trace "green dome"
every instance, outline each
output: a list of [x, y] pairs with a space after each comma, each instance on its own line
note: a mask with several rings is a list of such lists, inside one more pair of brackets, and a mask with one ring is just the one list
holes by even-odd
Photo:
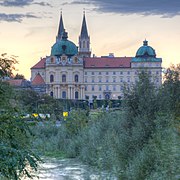
[[143, 46], [142, 46], [138, 49], [136, 53], [136, 57], [156, 57], [156, 54], [154, 49], [150, 46], [148, 46], [148, 41], [144, 40], [146, 41], [143, 41]]
[[64, 32], [61, 40], [57, 41], [52, 47], [51, 52], [51, 56], [60, 56], [64, 54], [68, 56], [73, 56], [77, 54], [78, 53], [78, 49], [76, 45], [72, 42], [66, 39], [69, 37], [67, 37], [67, 33], [65, 32]]

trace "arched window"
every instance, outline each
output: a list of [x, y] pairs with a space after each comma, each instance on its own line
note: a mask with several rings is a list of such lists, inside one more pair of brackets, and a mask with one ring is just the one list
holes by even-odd
[[66, 82], [66, 75], [64, 73], [62, 76], [62, 82]]
[[78, 75], [76, 73], [75, 78], [75, 82], [78, 82]]
[[53, 92], [51, 90], [50, 95], [52, 98], [53, 96]]
[[62, 98], [65, 99], [66, 99], [66, 91], [63, 91], [62, 94]]
[[54, 82], [54, 75], [51, 74], [50, 77], [50, 82]]
[[78, 99], [78, 92], [76, 90], [75, 95], [75, 99]]

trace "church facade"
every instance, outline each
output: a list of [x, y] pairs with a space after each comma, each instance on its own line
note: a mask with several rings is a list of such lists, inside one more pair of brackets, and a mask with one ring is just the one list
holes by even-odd
[[55, 44], [51, 47], [51, 55], [41, 59], [31, 69], [31, 83], [35, 90], [48, 94], [57, 99], [73, 99], [80, 100], [97, 98], [98, 99], [118, 99], [119, 96], [122, 96], [123, 88], [125, 84], [130, 86], [138, 80], [138, 73], [143, 70], [147, 71], [151, 77], [152, 80], [156, 86], [160, 86], [162, 82], [161, 72], [162, 70], [162, 59], [157, 57], [154, 49], [148, 45], [148, 41], [144, 41], [142, 46], [137, 51], [135, 57], [116, 57], [112, 54], [105, 56], [97, 57], [91, 56], [90, 43], [90, 38], [87, 27], [85, 14], [84, 12], [81, 30], [79, 38], [79, 46], [77, 47], [72, 41], [68, 40], [68, 34], [65, 30], [61, 12], [58, 31]]

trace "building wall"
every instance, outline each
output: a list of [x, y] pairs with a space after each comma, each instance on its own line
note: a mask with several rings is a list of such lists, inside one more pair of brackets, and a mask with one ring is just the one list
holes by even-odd
[[143, 70], [142, 69], [142, 68], [148, 72], [151, 77], [152, 81], [157, 85], [155, 86], [160, 86], [162, 82], [161, 71], [161, 66], [154, 64], [150, 63], [153, 65], [150, 67], [146, 66], [146, 68], [143, 67], [142, 64], [138, 63], [140, 64], [137, 65], [133, 68], [125, 68], [99, 69], [84, 69], [84, 74], [85, 96], [89, 96], [89, 99], [93, 99], [93, 96], [97, 96], [97, 99], [104, 99], [105, 97], [106, 92], [110, 92], [110, 98], [113, 99], [118, 99], [118, 96], [123, 96], [123, 89], [124, 85], [132, 86], [138, 79], [138, 73]]
[[[78, 99], [84, 99], [84, 88], [83, 81], [84, 83], [83, 69], [83, 65], [76, 65], [72, 66], [47, 66], [46, 69], [46, 79], [45, 79], [47, 86], [46, 93], [51, 95], [52, 91], [55, 98], [57, 98], [76, 99], [75, 94], [75, 92], [78, 92]], [[51, 79], [50, 76], [54, 76], [54, 80]], [[66, 95], [66, 96], [63, 97], [63, 94], [65, 91]], [[75, 77], [76, 75], [76, 79], [75, 81]]]
[[33, 80], [39, 72], [40, 76], [41, 75], [44, 80], [45, 80], [46, 74], [45, 75], [46, 71], [44, 68], [39, 69], [41, 68], [38, 69], [31, 69], [31, 81], [33, 81]]

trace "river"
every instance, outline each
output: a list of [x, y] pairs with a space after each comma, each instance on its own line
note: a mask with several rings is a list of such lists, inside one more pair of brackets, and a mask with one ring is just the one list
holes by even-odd
[[[42, 162], [39, 166], [38, 172], [36, 174], [33, 178], [33, 180], [106, 180], [106, 179], [110, 180], [114, 180], [117, 178], [114, 178], [107, 173], [96, 170], [86, 165], [84, 165], [81, 163], [76, 159], [62, 159], [50, 158], [46, 158], [42, 160], [45, 162], [43, 164]], [[28, 178], [23, 178], [26, 179]]]

